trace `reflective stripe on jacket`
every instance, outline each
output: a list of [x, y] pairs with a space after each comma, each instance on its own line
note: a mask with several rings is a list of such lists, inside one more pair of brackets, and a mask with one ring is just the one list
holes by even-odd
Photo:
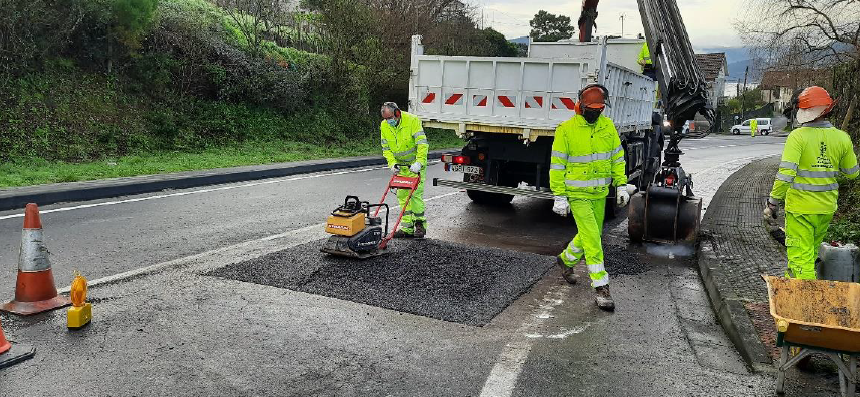
[[800, 214], [829, 214], [836, 211], [839, 185], [837, 177], [841, 173], [850, 179], [857, 178], [860, 173], [856, 155], [853, 150], [853, 145], [848, 134], [834, 127], [828, 122], [808, 123], [792, 132], [787, 139], [779, 168], [770, 197], [779, 201], [785, 200], [785, 211]]
[[389, 167], [397, 164], [410, 165], [417, 161], [426, 167], [429, 148], [429, 143], [423, 129], [421, 120], [416, 116], [406, 112], [401, 112], [401, 120], [397, 127], [391, 127], [384, 119], [380, 125], [381, 137], [381, 143], [383, 154], [387, 161]]
[[618, 133], [610, 118], [601, 115], [594, 124], [588, 124], [580, 114], [563, 123], [556, 129], [552, 149], [550, 171], [550, 186], [554, 195], [575, 198], [602, 198], [608, 195], [610, 186], [619, 186], [627, 184], [625, 156]]

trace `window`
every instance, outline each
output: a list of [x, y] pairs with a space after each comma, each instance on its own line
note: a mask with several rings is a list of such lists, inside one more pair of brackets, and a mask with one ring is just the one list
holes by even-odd
[[762, 119], [761, 121], [760, 119], [758, 123], [762, 125], [768, 125], [770, 120], [768, 119]]
[[742, 124], [742, 126], [749, 126], [750, 124], [750, 120], [745, 120]]

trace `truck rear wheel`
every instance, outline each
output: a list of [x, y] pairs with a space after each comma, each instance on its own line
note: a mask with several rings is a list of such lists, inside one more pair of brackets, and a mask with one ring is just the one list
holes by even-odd
[[467, 196], [474, 202], [478, 204], [486, 205], [499, 206], [509, 204], [512, 200], [514, 196], [512, 195], [496, 193], [492, 193], [474, 190], [467, 190]]

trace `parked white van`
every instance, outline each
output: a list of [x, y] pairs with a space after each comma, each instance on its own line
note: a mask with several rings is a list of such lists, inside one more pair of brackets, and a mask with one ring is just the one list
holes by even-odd
[[[732, 126], [731, 131], [733, 135], [745, 134], [749, 135], [751, 132], [750, 124], [752, 119], [747, 119], [740, 124]], [[759, 133], [765, 135], [769, 135], [771, 128], [771, 118], [756, 118], [758, 126]]]

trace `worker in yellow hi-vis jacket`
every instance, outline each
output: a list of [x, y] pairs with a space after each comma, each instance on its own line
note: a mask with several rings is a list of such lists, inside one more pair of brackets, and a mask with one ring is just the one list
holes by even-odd
[[[381, 135], [381, 146], [389, 167], [395, 174], [411, 177], [424, 173], [427, 167], [429, 144], [420, 119], [416, 116], [400, 110], [395, 102], [386, 102], [381, 109], [382, 122], [380, 127]], [[424, 238], [426, 233], [426, 223], [424, 194], [424, 175], [421, 180], [409, 203], [409, 191], [404, 189], [397, 190], [397, 195], [400, 206], [405, 209], [400, 229], [394, 233], [393, 238]]]
[[554, 198], [553, 211], [562, 216], [572, 212], [578, 230], [577, 234], [558, 258], [564, 279], [572, 284], [577, 283], [573, 267], [584, 258], [596, 296], [596, 304], [601, 310], [613, 311], [615, 306], [609, 290], [609, 276], [605, 268], [601, 237], [607, 196], [611, 187], [617, 188], [617, 205], [626, 206], [630, 199], [627, 184], [625, 156], [618, 133], [612, 121], [601, 113], [608, 103], [608, 91], [604, 86], [593, 84], [580, 91], [577, 115], [558, 126], [555, 132], [551, 156], [550, 183]]
[[834, 103], [827, 91], [820, 87], [814, 86], [806, 89], [799, 95], [797, 102], [797, 120], [803, 126], [792, 131], [786, 142], [779, 169], [764, 213], [765, 217], [775, 217], [780, 204], [785, 203], [785, 225], [788, 266], [786, 276], [801, 279], [816, 279], [815, 262], [821, 245], [837, 207], [839, 185], [836, 178], [840, 173], [851, 180], [858, 177], [860, 170], [850, 137], [847, 133], [834, 127], [825, 118], [832, 111]]

